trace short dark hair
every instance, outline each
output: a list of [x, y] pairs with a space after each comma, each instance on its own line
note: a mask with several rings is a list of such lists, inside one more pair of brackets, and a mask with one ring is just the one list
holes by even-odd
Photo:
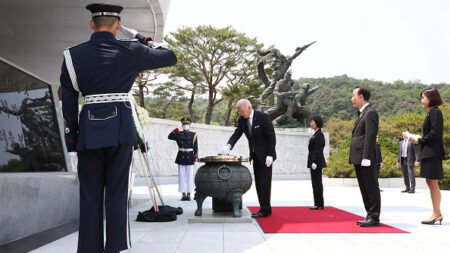
[[309, 120], [313, 120], [318, 128], [322, 128], [324, 123], [324, 120], [319, 116], [315, 116], [313, 117]]
[[115, 22], [119, 20], [117, 17], [103, 16], [97, 16], [99, 17], [95, 17], [91, 20], [93, 20], [94, 25], [97, 29], [103, 27], [111, 28], [115, 23]]
[[363, 97], [365, 101], [369, 101], [371, 93], [370, 92], [368, 88], [364, 86], [356, 86], [355, 89], [358, 89], [358, 95], [363, 95]]
[[424, 95], [428, 98], [429, 102], [429, 107], [436, 107], [442, 105], [442, 99], [439, 92], [436, 88], [427, 88], [422, 91], [421, 90], [420, 96]]

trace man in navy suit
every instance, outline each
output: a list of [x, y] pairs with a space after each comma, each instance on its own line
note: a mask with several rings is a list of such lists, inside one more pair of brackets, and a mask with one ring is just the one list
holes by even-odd
[[[91, 36], [90, 40], [64, 51], [64, 60], [61, 71], [62, 105], [65, 124], [65, 138], [68, 152], [78, 152], [78, 175], [80, 183], [80, 216], [78, 252], [117, 252], [125, 250], [131, 246], [130, 242], [128, 216], [128, 200], [130, 168], [133, 148], [137, 141], [128, 94], [138, 74], [145, 70], [175, 65], [177, 61], [175, 54], [170, 50], [162, 48], [151, 48], [144, 45], [150, 40], [133, 30], [121, 27], [120, 18], [121, 6], [105, 4], [90, 4], [85, 7], [93, 13], [90, 25], [94, 32]], [[115, 36], [119, 29], [128, 36], [139, 40], [118, 41]], [[103, 204], [106, 209], [106, 244], [104, 247], [103, 232]], [[79, 93], [83, 95], [85, 103], [79, 115], [78, 106]]]
[[260, 210], [256, 213], [252, 214], [253, 218], [270, 216], [272, 212], [270, 203], [272, 172], [272, 164], [276, 157], [275, 144], [276, 146], [276, 138], [274, 128], [271, 120], [269, 116], [263, 112], [253, 110], [250, 102], [246, 99], [242, 99], [237, 102], [236, 106], [239, 113], [241, 115], [238, 119], [238, 124], [236, 130], [230, 138], [226, 147], [222, 147], [222, 153], [228, 153], [244, 133], [247, 138], [250, 152], [250, 161], [253, 161], [253, 165], [255, 181], [255, 185], [260, 205]]

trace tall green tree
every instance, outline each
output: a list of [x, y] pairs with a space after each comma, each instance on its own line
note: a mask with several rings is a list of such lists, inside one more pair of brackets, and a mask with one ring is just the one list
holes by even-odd
[[145, 95], [149, 95], [149, 88], [147, 87], [151, 86], [152, 81], [156, 80], [159, 74], [158, 72], [150, 71], [144, 71], [140, 73], [139, 74], [135, 80], [133, 91], [133, 96], [139, 97], [138, 98], [140, 108], [141, 107], [145, 108], [145, 102], [144, 97]]
[[[171, 78], [176, 77], [183, 78], [194, 86], [194, 84], [206, 87], [207, 91], [208, 101], [205, 118], [205, 123], [210, 124], [214, 107], [224, 99], [220, 92], [220, 86], [225, 85], [226, 76], [232, 72], [240, 70], [243, 65], [245, 65], [245, 61], [254, 57], [254, 53], [257, 49], [262, 47], [255, 38], [250, 38], [230, 27], [218, 28], [203, 25], [195, 28], [185, 27], [181, 28], [165, 37], [165, 40], [173, 51], [174, 50], [178, 57], [178, 63], [171, 71]], [[190, 80], [186, 79], [187, 76]]]
[[184, 105], [187, 99], [184, 95], [184, 93], [182, 90], [178, 89], [170, 82], [165, 82], [167, 83], [158, 84], [152, 93], [155, 99], [151, 99], [147, 104], [148, 111], [150, 117], [154, 117], [158, 118], [165, 119], [179, 120], [179, 118], [184, 117], [188, 113]]

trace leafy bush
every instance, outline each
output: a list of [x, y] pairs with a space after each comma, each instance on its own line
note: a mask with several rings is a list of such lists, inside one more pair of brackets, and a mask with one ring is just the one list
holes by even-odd
[[[324, 174], [330, 177], [335, 178], [343, 178], [356, 177], [354, 166], [355, 165], [349, 164], [349, 159], [351, 136], [349, 136], [342, 143], [339, 149], [336, 153], [331, 154], [329, 160], [327, 168], [324, 168]], [[381, 178], [400, 177], [402, 176], [401, 169], [396, 167], [398, 144], [390, 138], [383, 135], [379, 135], [379, 142], [382, 154], [383, 166], [380, 170], [379, 177]]]
[[443, 179], [439, 181], [439, 183], [440, 189], [445, 190], [450, 190], [450, 160], [445, 160], [444, 162], [443, 160], [444, 177]]

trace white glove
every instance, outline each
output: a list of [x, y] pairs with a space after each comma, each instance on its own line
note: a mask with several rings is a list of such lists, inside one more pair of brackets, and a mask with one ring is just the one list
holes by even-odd
[[266, 167], [270, 167], [272, 165], [273, 161], [273, 157], [271, 156], [267, 156], [266, 159], [266, 164], [265, 162]]
[[128, 28], [122, 25], [121, 24], [120, 31], [125, 37], [129, 39], [133, 39], [135, 38], [137, 33], [139, 32], [133, 29], [129, 28]]
[[231, 147], [231, 145], [229, 144], [226, 145], [222, 147], [222, 152], [220, 153], [225, 154], [229, 154]]
[[77, 164], [78, 161], [77, 152], [68, 152], [70, 159], [72, 163], [73, 164]]
[[361, 166], [366, 167], [371, 166], [371, 161], [368, 159], [363, 159], [361, 163]]
[[313, 170], [317, 169], [317, 164], [316, 164], [313, 162], [311, 166], [311, 167]]

